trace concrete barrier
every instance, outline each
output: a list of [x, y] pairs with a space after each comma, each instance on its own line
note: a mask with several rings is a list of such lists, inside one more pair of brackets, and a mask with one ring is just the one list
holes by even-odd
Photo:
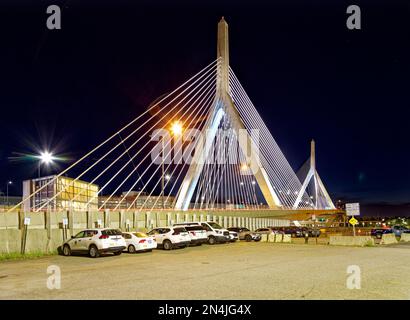
[[410, 240], [410, 233], [402, 233], [400, 239], [400, 241], [407, 242], [409, 242]]
[[276, 234], [275, 241], [277, 243], [282, 243], [283, 241], [283, 234]]
[[329, 239], [329, 245], [350, 246], [370, 246], [374, 245], [374, 239], [370, 236], [330, 236]]
[[268, 235], [266, 234], [262, 234], [261, 237], [261, 242], [267, 242], [268, 240]]
[[382, 238], [380, 243], [381, 245], [394, 244], [398, 242], [396, 238], [395, 234], [391, 233], [392, 234], [384, 234], [383, 233]]
[[270, 233], [268, 236], [268, 242], [274, 243], [275, 241], [276, 243], [276, 238], [274, 233]]
[[287, 234], [284, 234], [283, 237], [283, 241], [281, 242], [286, 243], [291, 243], [291, 235]]

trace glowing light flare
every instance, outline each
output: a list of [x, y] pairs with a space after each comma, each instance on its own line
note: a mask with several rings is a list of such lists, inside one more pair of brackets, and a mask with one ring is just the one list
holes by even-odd
[[183, 132], [183, 127], [181, 122], [180, 121], [176, 121], [172, 123], [171, 127], [171, 131], [174, 136], [181, 136]]

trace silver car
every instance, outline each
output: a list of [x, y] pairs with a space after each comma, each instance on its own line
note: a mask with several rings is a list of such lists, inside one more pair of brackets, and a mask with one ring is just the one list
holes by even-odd
[[237, 233], [240, 240], [251, 241], [260, 241], [261, 239], [261, 234], [255, 232], [251, 232], [248, 228], [242, 227], [232, 227], [227, 229], [231, 232], [232, 231]]
[[69, 256], [72, 254], [88, 254], [90, 257], [95, 258], [101, 254], [110, 252], [119, 256], [126, 247], [126, 243], [120, 230], [108, 228], [96, 228], [94, 229], [87, 229], [80, 232], [63, 243], [62, 247], [62, 251], [65, 256]]

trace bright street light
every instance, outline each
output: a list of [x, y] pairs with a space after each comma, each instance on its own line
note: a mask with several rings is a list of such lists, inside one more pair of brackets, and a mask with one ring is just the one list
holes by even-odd
[[42, 151], [39, 156], [36, 157], [40, 160], [38, 166], [38, 178], [42, 177], [41, 176], [41, 164], [43, 163], [47, 165], [51, 164], [56, 159], [53, 154], [48, 151]]
[[178, 136], [182, 135], [183, 129], [183, 127], [180, 121], [175, 121], [171, 126], [171, 131], [174, 136]]
[[53, 154], [47, 151], [44, 151], [43, 153], [42, 151], [39, 157], [39, 159], [40, 159], [42, 163], [48, 164], [52, 163], [55, 158], [54, 158]]

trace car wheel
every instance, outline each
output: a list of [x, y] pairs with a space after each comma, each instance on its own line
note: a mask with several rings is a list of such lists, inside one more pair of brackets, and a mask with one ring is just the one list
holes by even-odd
[[129, 245], [128, 250], [129, 253], [135, 253], [136, 251], [136, 250], [134, 245]]
[[211, 245], [213, 245], [217, 242], [216, 241], [215, 237], [211, 236], [210, 236], [208, 240], [208, 243]]
[[71, 254], [71, 250], [68, 244], [66, 244], [65, 246], [64, 244], [63, 251], [63, 255], [66, 256], [70, 256]]
[[245, 237], [245, 241], [249, 242], [252, 241], [252, 236], [250, 235], [246, 235]]
[[164, 250], [171, 250], [172, 248], [172, 244], [170, 240], [164, 240], [163, 242], [163, 246]]
[[122, 254], [122, 251], [117, 251], [113, 253], [113, 254], [117, 256]]
[[95, 245], [91, 245], [89, 249], [89, 256], [92, 258], [97, 258], [99, 256], [99, 252], [97, 247]]

